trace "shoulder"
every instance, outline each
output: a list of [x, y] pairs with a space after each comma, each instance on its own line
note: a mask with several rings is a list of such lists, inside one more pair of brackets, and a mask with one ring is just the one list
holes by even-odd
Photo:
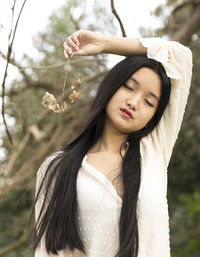
[[37, 177], [41, 177], [40, 178], [44, 177], [45, 173], [48, 168], [50, 164], [56, 157], [60, 156], [63, 152], [64, 151], [59, 151], [55, 152], [50, 154], [51, 155], [46, 156], [44, 160], [40, 166], [37, 173]]

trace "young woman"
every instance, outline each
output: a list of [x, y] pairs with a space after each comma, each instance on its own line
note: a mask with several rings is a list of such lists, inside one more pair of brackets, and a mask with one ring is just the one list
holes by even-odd
[[119, 63], [107, 73], [100, 86], [86, 121], [79, 135], [59, 152], [54, 153], [46, 158], [38, 171], [36, 187], [36, 222], [34, 244], [35, 250], [35, 257], [60, 256], [65, 257], [102, 257], [169, 257], [170, 253], [167, 193], [167, 169], [171, 155], [182, 121], [191, 82], [192, 64], [192, 55], [189, 49], [177, 42], [168, 41], [158, 38], [135, 39], [101, 35], [90, 31], [81, 30], [67, 38], [64, 47], [65, 56], [82, 55], [89, 55], [101, 53], [109, 53], [129, 56]]

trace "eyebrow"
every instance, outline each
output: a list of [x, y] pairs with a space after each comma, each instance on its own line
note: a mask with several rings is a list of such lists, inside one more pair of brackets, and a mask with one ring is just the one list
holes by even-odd
[[[153, 93], [154, 92], [149, 91], [149, 94], [153, 97], [159, 102], [159, 100], [160, 100], [158, 96]], [[133, 77], [129, 78], [133, 81], [138, 85], [140, 85], [140, 83]]]

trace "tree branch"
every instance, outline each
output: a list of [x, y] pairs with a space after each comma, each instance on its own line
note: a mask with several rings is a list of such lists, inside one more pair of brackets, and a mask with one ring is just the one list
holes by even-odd
[[[11, 183], [7, 184], [6, 185], [6, 180], [5, 180], [5, 184], [1, 186], [0, 191], [0, 200], [4, 198], [8, 193], [19, 186], [23, 185], [26, 186], [26, 182], [33, 176], [34, 176], [36, 172], [35, 168], [35, 164], [39, 162], [41, 160], [41, 156], [47, 155], [48, 150], [52, 148], [53, 148], [57, 141], [59, 136], [61, 136], [61, 132], [63, 128], [62, 121], [58, 115], [58, 122], [55, 123], [57, 124], [52, 124], [51, 129], [54, 131], [51, 131], [51, 136], [48, 141], [43, 142], [43, 145], [40, 146], [37, 152], [37, 154], [34, 154], [30, 160], [29, 158], [29, 161], [23, 163], [17, 171], [14, 176], [10, 178]], [[72, 114], [70, 113], [68, 118], [70, 118]], [[49, 113], [48, 109], [47, 111], [47, 115]], [[6, 176], [5, 179], [8, 179]], [[2, 180], [4, 179], [2, 176]]]
[[36, 141], [42, 141], [45, 137], [46, 139], [48, 135], [49, 134], [39, 129], [37, 125], [33, 124], [35, 125], [30, 126], [29, 129], [30, 133], [32, 134]]
[[[21, 87], [14, 90], [15, 89], [12, 89], [5, 94], [7, 96], [11, 96], [19, 94], [25, 90], [29, 88], [35, 88], [33, 89], [41, 88], [48, 91], [53, 91], [57, 93], [60, 93], [60, 90], [56, 89], [55, 85], [48, 82], [42, 81], [28, 81], [25, 87]], [[106, 73], [107, 71], [108, 70], [105, 70], [98, 72], [92, 75], [86, 76], [82, 78], [81, 79], [82, 83], [87, 83], [93, 80]]]
[[102, 75], [103, 75], [109, 71], [107, 69], [102, 71], [97, 72], [94, 74], [87, 76], [86, 76], [82, 78], [81, 79], [81, 83], [87, 83], [94, 80], [95, 79]]
[[27, 89], [32, 88], [36, 89], [41, 88], [48, 91], [50, 90], [51, 91], [53, 90], [55, 92], [60, 93], [60, 90], [56, 90], [55, 86], [54, 85], [47, 82], [39, 81], [33, 82], [35, 81], [28, 81], [27, 83], [26, 81], [26, 86], [15, 89], [12, 89], [5, 93], [4, 95], [11, 97], [12, 96], [20, 94], [22, 92]]
[[18, 159], [23, 152], [28, 143], [31, 136], [31, 133], [28, 131], [25, 135], [23, 139], [19, 145], [18, 145], [16, 150], [14, 151], [12, 151], [12, 153], [9, 159], [9, 161], [6, 166], [5, 168], [6, 174], [6, 176], [10, 177], [9, 176], [11, 175], [11, 171], [12, 171], [15, 164]]
[[194, 9], [191, 14], [191, 16], [189, 16], [184, 24], [183, 24], [181, 29], [174, 35], [173, 40], [180, 42], [185, 45], [188, 45], [191, 40], [191, 36], [197, 31], [200, 29], [200, 2]]
[[172, 11], [172, 15], [173, 15], [178, 11], [182, 9], [184, 7], [191, 4], [198, 4], [200, 1], [200, 0], [180, 0], [182, 1], [178, 1], [177, 4], [176, 2]]
[[[11, 145], [13, 145], [12, 138], [9, 132], [7, 124], [5, 118], [5, 114], [4, 103], [5, 105], [4, 99], [5, 87], [5, 83], [7, 75], [8, 65], [9, 63], [12, 50], [12, 48], [16, 32], [19, 20], [23, 9], [26, 2], [26, 0], [24, 0], [16, 22], [14, 30], [13, 35], [11, 42], [9, 42], [7, 56], [7, 61], [5, 70], [2, 85], [2, 113], [3, 121], [6, 131], [6, 133], [10, 142]], [[13, 6], [13, 14], [14, 12], [14, 4]], [[11, 36], [11, 31], [10, 34], [9, 36]], [[12, 27], [11, 30], [12, 32]]]
[[122, 32], [122, 36], [125, 37], [127, 36], [122, 22], [119, 15], [117, 14], [114, 4], [114, 0], [111, 0], [111, 8], [113, 13], [117, 19], [120, 25], [121, 30]]
[[[5, 169], [6, 173], [5, 175], [6, 175], [5, 179], [9, 179], [10, 182], [11, 180], [11, 184], [5, 184], [2, 188], [1, 186], [0, 198], [12, 190], [17, 186], [22, 184], [23, 182], [27, 180], [30, 175], [26, 176], [26, 172], [24, 175], [23, 171], [27, 171], [28, 166], [26, 165], [22, 165], [16, 174], [13, 168], [16, 166], [16, 163], [19, 158], [26, 147], [29, 141], [31, 134], [35, 137], [36, 140], [38, 140], [38, 131], [40, 132], [38, 128], [39, 123], [44, 120], [44, 119], [49, 112], [49, 110], [45, 110], [45, 111], [41, 117], [31, 126], [27, 129], [27, 132], [24, 137], [22, 141], [19, 145], [16, 152], [16, 150], [12, 153], [7, 166]], [[92, 75], [84, 77], [81, 79], [83, 84], [84, 83], [89, 82], [95, 79], [108, 71], [106, 70], [95, 73], [95, 74]], [[54, 133], [55, 133], [55, 129], [54, 127], [53, 131], [49, 130], [41, 131], [46, 135]], [[43, 140], [44, 136], [43, 135], [41, 139], [41, 132], [40, 134], [40, 140]], [[70, 112], [70, 116], [72, 113], [74, 116], [73, 112]], [[69, 115], [67, 117], [71, 119]], [[49, 150], [49, 147], [45, 148]], [[35, 161], [36, 163], [37, 159], [37, 157]], [[15, 174], [13, 177], [11, 176]], [[38, 84], [37, 81], [36, 84]]]
[[[20, 156], [23, 152], [29, 141], [32, 133], [33, 137], [34, 135], [34, 134], [31, 128], [36, 127], [40, 126], [39, 125], [45, 118], [48, 115], [49, 111], [50, 110], [45, 110], [40, 117], [36, 120], [34, 124], [30, 125], [30, 127], [28, 127], [27, 131], [21, 142], [22, 143], [17, 144], [17, 150], [13, 150], [13, 152], [12, 152], [8, 162], [5, 168], [5, 172], [6, 178], [11, 178], [11, 174], [13, 174], [13, 168], [16, 164], [16, 162], [20, 157]], [[44, 133], [47, 134], [49, 133], [45, 131]]]
[[[11, 64], [17, 68], [18, 68], [19, 71], [23, 76], [26, 82], [28, 82], [28, 77], [24, 70], [24, 68], [18, 64], [16, 62], [13, 58], [11, 59], [10, 57], [9, 63]], [[7, 56], [3, 53], [0, 51], [0, 56], [5, 60], [7, 60]]]
[[[26, 66], [24, 67], [17, 63], [14, 59], [10, 59], [9, 62], [11, 64], [17, 68], [18, 68], [20, 72], [27, 69], [38, 70], [47, 69], [45, 70], [49, 69], [53, 69], [58, 67], [63, 66], [66, 64], [66, 60], [65, 62], [61, 62], [53, 64], [42, 66]], [[90, 61], [94, 61], [94, 59], [85, 58], [85, 57], [83, 58], [79, 58], [71, 60], [70, 61], [71, 64], [75, 64], [80, 62], [83, 61], [83, 62], [88, 61], [86, 62]], [[0, 50], [0, 56], [5, 60], [7, 60], [7, 56], [3, 53]], [[103, 59], [101, 60], [97, 60], [100, 61], [106, 61]]]
[[[75, 122], [72, 122], [75, 114], [79, 110], [81, 105], [81, 109], [88, 107], [88, 99], [89, 99], [88, 95], [84, 98], [80, 99], [80, 104], [70, 109], [67, 114], [62, 114], [58, 116], [59, 120], [43, 130], [46, 135], [49, 136], [48, 140], [41, 139], [40, 147], [37, 152], [37, 153], [32, 156], [32, 158], [27, 161], [22, 163], [21, 167], [17, 167], [16, 162], [20, 157], [23, 152], [24, 145], [28, 140], [29, 136], [25, 135], [22, 145], [20, 147], [20, 154], [13, 153], [14, 157], [10, 158], [13, 162], [8, 165], [12, 167], [12, 171], [10, 167], [9, 173], [10, 177], [5, 174], [5, 177], [2, 177], [2, 182], [5, 178], [5, 184], [2, 184], [0, 191], [0, 201], [11, 191], [16, 188], [20, 186], [25, 187], [27, 186], [27, 182], [31, 177], [35, 175], [36, 170], [35, 165], [41, 160], [41, 156], [46, 156], [50, 150], [48, 150], [54, 148], [58, 141], [58, 137], [60, 142], [58, 147], [64, 142], [74, 135], [74, 131], [79, 128]], [[34, 126], [40, 127], [40, 123], [44, 121], [44, 120], [49, 113], [49, 110], [45, 110], [38, 120], [34, 122]], [[63, 122], [69, 124], [67, 133], [60, 133], [63, 129]], [[35, 136], [31, 129], [32, 125], [27, 129], [27, 133], [31, 134]], [[11, 183], [6, 183], [8, 178]], [[92, 78], [92, 76], [89, 78], [88, 76], [88, 80]]]

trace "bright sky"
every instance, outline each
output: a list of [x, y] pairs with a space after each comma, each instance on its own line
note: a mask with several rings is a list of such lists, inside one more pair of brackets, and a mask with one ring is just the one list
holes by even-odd
[[[13, 47], [13, 51], [15, 55], [16, 60], [20, 61], [23, 54], [25, 53], [33, 58], [37, 52], [33, 47], [32, 42], [32, 38], [40, 31], [44, 30], [47, 23], [48, 19], [52, 12], [64, 4], [67, 0], [27, 0], [22, 14], [18, 26]], [[164, 4], [167, 0], [142, 0], [138, 1], [130, 0], [115, 0], [115, 7], [122, 20], [128, 36], [131, 37], [135, 36], [135, 37], [139, 36], [138, 29], [141, 26], [148, 28], [150, 24], [151, 28], [156, 28], [160, 26], [160, 21], [153, 18], [150, 19], [150, 11], [153, 11], [160, 3]], [[11, 18], [11, 8], [13, 4], [13, 0], [0, 0], [0, 51], [6, 54], [7, 53], [8, 35], [10, 30]], [[13, 79], [17, 76], [17, 71], [10, 64], [8, 72], [9, 81]], [[4, 62], [0, 56], [0, 81], [1, 85], [5, 68], [5, 60]], [[16, 6], [14, 24], [18, 13], [24, 0], [16, 0]], [[111, 65], [120, 60], [120, 57], [114, 57], [113, 54], [110, 60]], [[110, 1], [106, 0], [101, 0], [102, 4], [110, 9]], [[14, 126], [14, 120], [9, 118], [8, 121], [9, 126]], [[2, 117], [0, 117], [0, 132], [2, 132], [4, 128], [2, 124]], [[94, 3], [94, 0], [86, 0], [90, 3]], [[0, 152], [0, 158], [2, 157], [1, 150]], [[120, 29], [118, 35], [121, 35]], [[0, 140], [0, 146], [1, 144], [1, 138]], [[1, 98], [0, 103], [1, 105]]]
[[[17, 59], [21, 57], [25, 53], [29, 55], [34, 57], [35, 52], [33, 48], [32, 42], [32, 38], [38, 33], [36, 32], [43, 30], [47, 24], [48, 18], [52, 12], [64, 4], [67, 0], [27, 0], [23, 12], [21, 16], [16, 35], [13, 47], [14, 52]], [[148, 28], [150, 23], [152, 28], [158, 27], [161, 23], [153, 18], [150, 19], [150, 11], [155, 9], [155, 7], [162, 3], [163, 4], [166, 0], [142, 0], [138, 1], [130, 0], [115, 0], [115, 5], [116, 9], [120, 16], [126, 29], [128, 36], [138, 36], [138, 30], [139, 26], [143, 26]], [[14, 0], [0, 0], [0, 50], [6, 53], [7, 49], [7, 39], [10, 27], [11, 15], [11, 8]], [[16, 0], [16, 14], [18, 14], [20, 8], [23, 0]], [[104, 5], [110, 7], [110, 0], [101, 0], [100, 2]], [[90, 3], [94, 2], [94, 0], [86, 0]], [[3, 66], [0, 66], [2, 71]], [[118, 35], [121, 35], [120, 31]]]

